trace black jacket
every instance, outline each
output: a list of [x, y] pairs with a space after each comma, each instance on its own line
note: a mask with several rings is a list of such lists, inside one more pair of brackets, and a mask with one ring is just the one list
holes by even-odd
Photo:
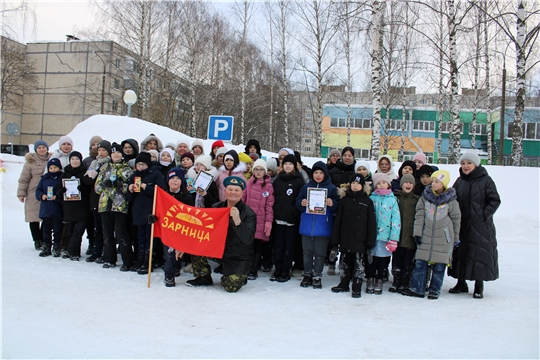
[[[247, 275], [250, 269], [254, 252], [253, 244], [257, 218], [254, 211], [241, 201], [234, 206], [239, 209], [241, 221], [239, 226], [235, 228], [232, 218], [229, 218], [229, 223], [224, 252], [222, 260], [223, 270], [223, 275], [242, 274]], [[227, 207], [227, 201], [215, 203], [213, 207], [218, 208], [222, 208]]]
[[356, 160], [350, 165], [346, 165], [340, 160], [338, 160], [333, 168], [329, 171], [329, 175], [333, 184], [338, 188], [340, 188], [342, 184], [348, 184], [351, 177], [355, 172], [355, 168]]
[[374, 206], [372, 200], [368, 197], [364, 191], [354, 192], [348, 189], [345, 196], [340, 199], [333, 226], [331, 245], [340, 245], [340, 252], [365, 253], [367, 249], [375, 246], [377, 235], [377, 227]]
[[479, 166], [468, 175], [464, 174], [460, 168], [460, 176], [453, 185], [456, 192], [461, 212], [460, 244], [453, 254], [452, 268], [448, 270], [448, 275], [457, 278], [469, 280], [481, 280], [488, 281], [497, 279], [499, 276], [496, 232], [493, 220], [493, 216], [500, 205], [501, 201], [494, 182], [488, 174], [484, 167]]
[[[89, 212], [89, 198], [91, 189], [88, 183], [83, 182], [82, 180], [87, 170], [83, 163], [77, 169], [73, 169], [71, 165], [67, 165], [64, 169], [64, 173], [62, 175], [62, 179], [69, 179], [73, 177], [80, 179], [79, 191], [81, 192], [81, 200], [71, 201], [63, 201], [64, 222], [87, 220]], [[64, 189], [62, 185], [61, 194], [63, 197]]]
[[295, 205], [296, 198], [304, 185], [304, 180], [298, 171], [293, 174], [280, 173], [273, 182], [275, 202], [273, 207], [274, 213], [274, 221], [281, 220], [291, 224], [298, 224], [300, 214]]
[[174, 193], [169, 190], [166, 192], [177, 200], [183, 203], [184, 204], [191, 206], [195, 206], [195, 203], [194, 198], [192, 195], [182, 184], [182, 186], [179, 192], [175, 193]]
[[141, 183], [146, 183], [146, 187], [143, 191], [142, 187], [140, 192], [127, 192], [127, 200], [133, 203], [132, 209], [133, 225], [143, 225], [148, 223], [147, 218], [152, 212], [154, 190], [154, 186], [158, 186], [163, 189], [165, 185], [164, 178], [158, 169], [150, 168], [143, 171], [135, 171], [129, 179], [129, 184], [133, 184], [136, 176], [141, 177]]

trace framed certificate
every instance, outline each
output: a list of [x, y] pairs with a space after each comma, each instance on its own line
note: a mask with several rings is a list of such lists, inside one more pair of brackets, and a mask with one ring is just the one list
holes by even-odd
[[328, 189], [324, 188], [307, 188], [307, 198], [308, 204], [306, 208], [306, 212], [310, 214], [325, 215], [327, 206], [326, 203]]
[[213, 175], [207, 172], [201, 171], [196, 179], [194, 184], [193, 187], [197, 193], [202, 193], [207, 191], [213, 180]]
[[63, 200], [66, 201], [80, 201], [81, 199], [81, 194], [78, 188], [80, 184], [80, 179], [76, 178], [72, 178], [70, 179], [62, 179], [63, 187], [67, 189], [66, 190], [63, 196]]

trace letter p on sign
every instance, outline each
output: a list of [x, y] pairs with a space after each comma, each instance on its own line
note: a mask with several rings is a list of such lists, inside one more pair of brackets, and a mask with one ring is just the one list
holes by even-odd
[[209, 117], [208, 132], [207, 138], [211, 140], [217, 140], [228, 141], [228, 142], [232, 141], [234, 118], [233, 116], [216, 116], [214, 115]]

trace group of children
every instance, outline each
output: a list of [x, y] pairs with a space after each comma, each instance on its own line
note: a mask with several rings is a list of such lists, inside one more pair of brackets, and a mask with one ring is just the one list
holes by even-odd
[[[340, 284], [330, 289], [334, 292], [348, 292], [352, 282], [352, 297], [360, 297], [363, 281], [368, 294], [381, 294], [391, 258], [393, 281], [389, 291], [424, 298], [428, 280], [428, 298], [437, 299], [440, 293], [445, 269], [451, 262], [452, 249], [457, 245], [460, 223], [460, 212], [454, 189], [449, 188], [450, 174], [427, 165], [424, 154], [417, 154], [413, 161], [403, 162], [396, 176], [391, 157], [383, 155], [377, 163], [377, 172], [371, 174], [369, 163], [348, 158], [352, 149], [331, 152], [327, 163], [318, 160], [311, 169], [303, 165], [298, 154], [287, 148], [281, 149], [277, 158], [263, 159], [258, 141], [250, 140], [242, 153], [226, 149], [222, 142], [216, 140], [209, 155], [205, 155], [202, 141], [195, 140], [190, 149], [188, 140], [164, 146], [154, 134], [141, 141], [142, 150], [133, 138], [113, 144], [96, 136], [90, 140], [90, 157], [83, 159], [80, 152], [71, 150], [62, 158], [52, 157], [35, 191], [36, 199], [41, 202], [39, 216], [42, 220], [43, 245], [39, 256], [61, 256], [76, 261], [80, 260], [82, 235], [87, 231], [90, 244], [86, 261], [100, 263], [105, 268], [115, 268], [119, 251], [123, 263], [120, 270], [146, 274], [153, 269], [148, 268], [152, 205], [155, 185], [161, 187], [178, 200], [191, 206], [208, 207], [224, 199], [224, 179], [230, 176], [243, 177], [247, 183], [241, 199], [257, 214], [257, 225], [254, 237], [254, 255], [247, 279], [256, 280], [261, 266], [264, 272], [276, 267], [269, 280], [283, 283], [290, 280], [292, 267], [303, 267], [302, 287], [322, 288], [322, 274], [325, 263], [334, 264], [339, 255]], [[173, 251], [154, 238], [156, 266], [164, 266], [166, 286], [173, 286], [183, 264], [189, 272], [189, 253], [178, 262]], [[193, 189], [193, 183], [201, 171], [211, 175], [213, 180], [207, 189]], [[59, 143], [62, 150], [63, 141], [72, 141], [63, 137]]]

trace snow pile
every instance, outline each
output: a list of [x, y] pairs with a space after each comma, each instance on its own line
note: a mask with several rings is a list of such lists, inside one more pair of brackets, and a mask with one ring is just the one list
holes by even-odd
[[[340, 281], [338, 277], [323, 275], [323, 290], [300, 288], [297, 277], [284, 284], [269, 281], [270, 273], [259, 272], [259, 277], [235, 294], [227, 294], [219, 285], [219, 275], [213, 274], [214, 286], [210, 288], [189, 288], [184, 285], [193, 275], [182, 273], [175, 288], [164, 288], [162, 271], [153, 272], [150, 290], [146, 285], [147, 277], [112, 269], [103, 269], [99, 265], [50, 257], [40, 258], [34, 249], [28, 226], [24, 221], [23, 206], [16, 198], [17, 182], [24, 158], [1, 154], [7, 173], [0, 173], [2, 211], [2, 358], [539, 358], [539, 169], [488, 166], [488, 171], [497, 184], [503, 203], [495, 216], [499, 245], [500, 280], [485, 284], [485, 299], [477, 300], [470, 294], [450, 295], [447, 290], [455, 284], [455, 279], [446, 278], [439, 300], [416, 299], [388, 293], [389, 284], [385, 284], [383, 296], [363, 294], [360, 299], [352, 299], [350, 293], [334, 294], [329, 289]], [[125, 117], [95, 116], [79, 125], [70, 135], [75, 143], [75, 148], [85, 154], [89, 138], [96, 133], [113, 142], [133, 137], [139, 141], [153, 132], [165, 143], [178, 141], [184, 135], [144, 121]], [[440, 165], [450, 171], [454, 180], [459, 173], [456, 165]], [[308, 165], [318, 160], [305, 158]], [[204, 140], [206, 150], [212, 141]], [[244, 146], [234, 146], [241, 152]]]

